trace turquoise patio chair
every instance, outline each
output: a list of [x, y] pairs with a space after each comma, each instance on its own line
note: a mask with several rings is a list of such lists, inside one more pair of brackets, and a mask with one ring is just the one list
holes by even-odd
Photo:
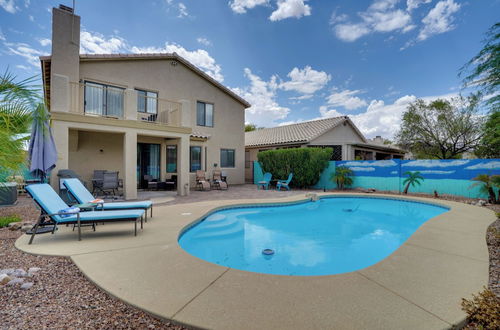
[[268, 172], [264, 174], [263, 179], [263, 180], [258, 182], [257, 185], [257, 189], [262, 186], [263, 189], [269, 189], [270, 182], [272, 178], [272, 174]]
[[[31, 244], [40, 226], [44, 226], [53, 225], [51, 232], [54, 233], [58, 224], [75, 224], [78, 229], [78, 240], [81, 240], [81, 224], [93, 224], [97, 222], [105, 222], [134, 221], [134, 234], [137, 235], [137, 222], [140, 218], [142, 230], [144, 210], [133, 210], [99, 211], [95, 211], [76, 213], [66, 213], [61, 211], [69, 207], [52, 188], [49, 184], [33, 184], [26, 187], [27, 192], [40, 207], [42, 211], [40, 216], [37, 222], [31, 231], [31, 236], [29, 244]], [[43, 222], [47, 218], [51, 220], [47, 222]]]
[[[89, 203], [96, 199], [81, 182], [81, 181], [75, 178], [63, 179], [63, 184], [67, 189], [70, 194], [77, 200], [79, 204], [84, 204]], [[97, 204], [96, 210], [122, 210], [137, 209], [141, 209], [145, 211], [145, 219], [147, 223], [147, 212], [150, 208], [150, 216], [152, 217], [153, 213], [152, 202], [150, 201], [139, 201], [137, 202], [123, 202], [101, 203]]]
[[279, 180], [277, 183], [277, 190], [281, 190], [282, 187], [288, 189], [286, 190], [290, 190], [290, 186], [289, 185], [293, 177], [293, 173], [290, 173], [287, 180]]

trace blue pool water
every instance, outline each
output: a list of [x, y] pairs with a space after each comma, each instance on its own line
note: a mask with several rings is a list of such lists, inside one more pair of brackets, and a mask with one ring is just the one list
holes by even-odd
[[428, 204], [390, 199], [347, 197], [323, 198], [316, 202], [308, 202], [283, 206], [244, 207], [222, 210], [211, 214], [181, 235], [179, 243], [184, 250], [197, 257], [216, 264], [242, 270], [261, 273], [304, 276], [337, 274], [358, 270], [377, 263], [391, 254], [415, 232], [425, 221], [447, 211], [446, 208]]

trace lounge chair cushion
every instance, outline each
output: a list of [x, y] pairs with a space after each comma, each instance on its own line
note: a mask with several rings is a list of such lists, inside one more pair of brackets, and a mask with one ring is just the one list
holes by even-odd
[[[68, 206], [52, 188], [49, 184], [33, 184], [26, 187], [26, 189], [35, 200], [37, 201], [47, 214], [59, 213], [60, 210], [68, 208]], [[80, 221], [111, 220], [123, 218], [139, 218], [144, 214], [144, 210], [129, 210], [125, 211], [97, 211], [80, 213]], [[64, 218], [60, 216], [56, 215], [52, 217], [57, 223], [73, 222], [77, 219], [76, 215]]]
[[[95, 199], [94, 197], [78, 179], [65, 179], [63, 183], [68, 189], [69, 191], [77, 200], [80, 204], [88, 203]], [[152, 201], [140, 201], [138, 202], [121, 202], [103, 203], [103, 209], [106, 210], [131, 209], [149, 209], [152, 205]]]

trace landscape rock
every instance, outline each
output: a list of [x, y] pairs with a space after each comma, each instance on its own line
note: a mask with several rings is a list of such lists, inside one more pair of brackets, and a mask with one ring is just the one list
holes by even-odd
[[21, 227], [21, 231], [24, 232], [26, 232], [32, 228], [34, 226], [30, 225], [24, 225]]
[[32, 274], [37, 272], [41, 270], [41, 268], [37, 267], [32, 267], [28, 269], [28, 273], [31, 273]]
[[12, 279], [9, 275], [5, 274], [0, 274], [0, 285], [4, 285], [11, 281]]
[[478, 200], [475, 205], [478, 206], [484, 206], [488, 203], [484, 200]]
[[23, 283], [20, 288], [20, 289], [25, 290], [26, 290], [30, 289], [33, 285], [35, 283], [31, 282], [25, 282], [27, 283]]
[[14, 269], [12, 268], [8, 268], [10, 269], [4, 269], [0, 270], [0, 274], [2, 274], [11, 275], [14, 271]]
[[18, 230], [22, 227], [22, 223], [20, 222], [11, 222], [13, 223], [9, 223], [8, 228], [9, 226], [9, 229], [13, 231]]
[[14, 278], [8, 282], [7, 285], [8, 286], [14, 286], [14, 285], [23, 283], [25, 281], [21, 278]]
[[14, 276], [15, 277], [24, 277], [28, 276], [28, 274], [25, 270], [21, 269], [15, 269], [10, 275]]

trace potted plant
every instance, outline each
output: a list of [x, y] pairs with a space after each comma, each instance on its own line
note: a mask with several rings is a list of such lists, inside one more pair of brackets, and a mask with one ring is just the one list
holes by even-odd
[[500, 192], [497, 199], [494, 187], [500, 188], [500, 175], [495, 175], [481, 174], [471, 179], [476, 182], [471, 185], [470, 188], [480, 185], [480, 189], [482, 193], [488, 194], [489, 198], [488, 199], [489, 203], [494, 204], [500, 203]]
[[0, 78], [0, 205], [10, 205], [15, 203], [17, 199], [17, 183], [11, 179], [15, 173], [19, 172], [26, 161], [26, 154], [25, 147], [29, 137], [30, 125], [35, 104], [39, 98], [37, 90], [32, 84], [35, 78], [31, 78], [16, 82], [16, 77], [11, 74], [7, 71]]

